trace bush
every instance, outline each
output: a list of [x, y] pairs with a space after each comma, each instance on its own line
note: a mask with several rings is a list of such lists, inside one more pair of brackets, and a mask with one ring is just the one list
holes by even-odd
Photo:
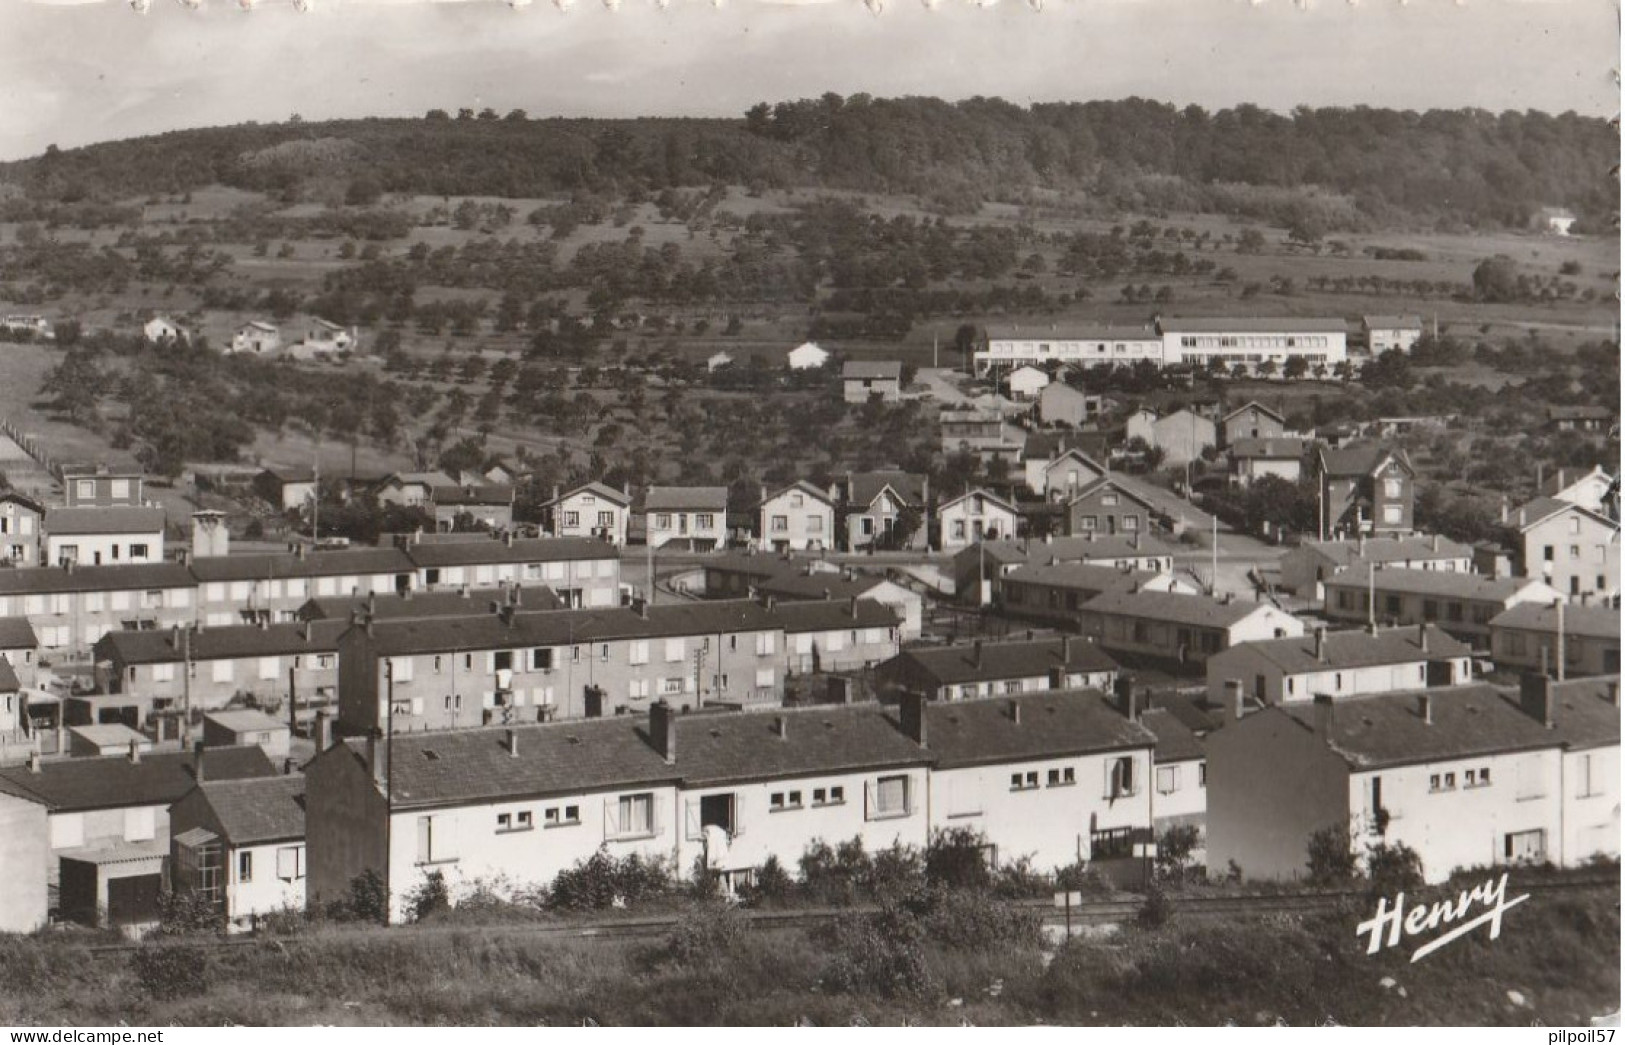
[[907, 908], [918, 918], [927, 938], [948, 947], [968, 951], [988, 951], [1017, 947], [1037, 947], [1041, 942], [1040, 922], [1035, 912], [985, 891], [951, 889], [931, 887], [914, 897]]
[[1158, 883], [1154, 882], [1148, 887], [1144, 900], [1137, 914], [1137, 925], [1147, 929], [1156, 929], [1166, 924], [1172, 916], [1172, 903]]
[[350, 880], [348, 896], [328, 903], [325, 912], [328, 918], [339, 921], [363, 921], [387, 924], [389, 912], [388, 893], [381, 875], [375, 870], [370, 868]]
[[754, 883], [746, 890], [747, 898], [754, 902], [767, 902], [772, 903], [783, 902], [792, 896], [797, 885], [785, 870], [775, 855], [770, 855], [756, 872]]
[[924, 876], [930, 884], [957, 889], [987, 889], [993, 884], [993, 876], [986, 857], [987, 840], [981, 832], [961, 827], [937, 830], [930, 838], [924, 857]]
[[1307, 848], [1308, 881], [1311, 885], [1324, 886], [1347, 882], [1355, 876], [1357, 865], [1347, 825], [1334, 825], [1315, 832], [1310, 836]]
[[916, 919], [899, 907], [890, 906], [877, 915], [842, 917], [815, 937], [828, 954], [819, 980], [826, 990], [839, 993], [876, 995], [887, 998], [921, 997], [934, 992], [934, 982], [927, 965], [922, 927]]
[[132, 957], [132, 969], [142, 990], [158, 1001], [202, 995], [207, 988], [207, 974], [208, 960], [204, 948], [194, 944], [149, 944], [138, 949]]
[[1174, 826], [1165, 831], [1158, 840], [1156, 863], [1158, 875], [1172, 879], [1183, 879], [1190, 868], [1192, 854], [1200, 842], [1200, 831], [1195, 825]]
[[871, 896], [882, 901], [904, 898], [925, 887], [926, 877], [924, 860], [919, 850], [898, 843], [890, 847], [875, 853], [863, 878], [863, 885]]
[[161, 894], [158, 901], [159, 915], [158, 936], [181, 936], [219, 933], [224, 927], [223, 912], [202, 893], [187, 891]]
[[705, 903], [689, 908], [666, 938], [661, 953], [667, 959], [685, 965], [691, 965], [722, 960], [730, 955], [749, 928], [747, 917], [736, 908], [718, 903]]
[[558, 874], [548, 891], [547, 901], [550, 908], [572, 910], [603, 910], [618, 905], [632, 906], [665, 894], [671, 890], [671, 875], [664, 861], [658, 858], [646, 858], [634, 853], [619, 859], [610, 856], [602, 846], [593, 856]]
[[405, 898], [405, 907], [413, 921], [422, 921], [438, 913], [448, 910], [450, 906], [450, 896], [443, 872], [439, 870], [426, 872], [424, 881], [410, 891]]
[[1424, 885], [1423, 869], [1419, 854], [1402, 842], [1391, 845], [1383, 844], [1371, 848], [1367, 857], [1367, 871], [1369, 878], [1368, 892], [1373, 896], [1395, 897], [1399, 892], [1414, 891]]
[[800, 876], [803, 890], [810, 901], [826, 904], [850, 904], [857, 900], [860, 886], [868, 879], [872, 868], [860, 838], [855, 838], [834, 848], [819, 838], [808, 845], [799, 861]]

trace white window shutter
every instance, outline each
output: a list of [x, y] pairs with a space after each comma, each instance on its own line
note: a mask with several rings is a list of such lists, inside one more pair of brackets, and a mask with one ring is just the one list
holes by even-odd
[[1108, 758], [1104, 763], [1105, 776], [1103, 797], [1109, 800], [1114, 797], [1113, 789], [1114, 777], [1114, 761]]
[[487, 673], [494, 673], [496, 669], [495, 664], [495, 651], [487, 651], [485, 655], [486, 665], [485, 669]]
[[617, 812], [619, 803], [613, 798], [606, 798], [604, 804], [604, 838], [609, 839], [616, 837], [619, 833], [619, 826]]
[[424, 712], [424, 700], [420, 697], [413, 697], [411, 705], [413, 716], [421, 716]]
[[688, 799], [685, 806], [685, 818], [686, 838], [691, 841], [703, 839], [703, 829], [700, 822], [699, 799]]
[[742, 836], [745, 832], [745, 820], [744, 811], [746, 807], [746, 803], [744, 794], [736, 793], [733, 800], [733, 833], [735, 837]]
[[866, 781], [864, 785], [864, 814], [866, 819], [872, 818], [875, 807], [875, 786], [873, 781]]
[[664, 803], [657, 801], [655, 794], [651, 793], [650, 798], [650, 829], [652, 834], [658, 837], [663, 836], [665, 827], [664, 812]]

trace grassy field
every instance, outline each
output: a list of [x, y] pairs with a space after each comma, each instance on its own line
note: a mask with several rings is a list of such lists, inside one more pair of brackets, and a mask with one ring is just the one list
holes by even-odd
[[422, 930], [303, 929], [298, 935], [202, 955], [200, 973], [144, 972], [141, 958], [86, 960], [80, 944], [53, 937], [0, 939], [0, 1023], [16, 1025], [584, 1025], [1080, 1025], [1581, 1026], [1620, 1007], [1618, 893], [1538, 894], [1509, 914], [1499, 939], [1480, 929], [1414, 965], [1403, 948], [1369, 956], [1354, 926], [1370, 913], [1362, 903], [1328, 915], [1237, 917], [1090, 932], [1058, 947], [1029, 930], [986, 920], [997, 908], [967, 904], [947, 918], [895, 914], [879, 921], [853, 918], [833, 929], [750, 930], [725, 911], [697, 905], [665, 940], [539, 938], [482, 918], [453, 915]]

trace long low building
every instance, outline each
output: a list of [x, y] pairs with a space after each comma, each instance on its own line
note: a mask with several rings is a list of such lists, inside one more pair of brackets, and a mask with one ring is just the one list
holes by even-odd
[[1150, 777], [1155, 736], [1097, 695], [1067, 692], [933, 706], [917, 695], [893, 711], [869, 704], [762, 713], [680, 713], [661, 702], [642, 715], [514, 728], [396, 735], [391, 743], [355, 739], [330, 747], [309, 763], [307, 797], [308, 903], [314, 905], [345, 895], [354, 876], [375, 870], [386, 884], [392, 921], [403, 918], [403, 898], [437, 870], [456, 899], [479, 880], [542, 885], [597, 851], [665, 860], [686, 878], [702, 866], [729, 888], [746, 885], [769, 858], [793, 867], [811, 843], [857, 839], [871, 852], [898, 844], [923, 847], [934, 830], [965, 826], [984, 832], [1000, 866], [1025, 858], [1046, 871], [1084, 860], [1103, 867], [1134, 861], [1134, 845], [1148, 839], [1154, 814]]
[[1146, 361], [1161, 368], [1183, 365], [1257, 368], [1268, 362], [1279, 371], [1290, 359], [1303, 358], [1312, 369], [1323, 367], [1328, 371], [1347, 360], [1348, 323], [1340, 318], [1314, 317], [1160, 317], [1155, 329], [1141, 328], [1031, 326], [987, 327], [985, 348], [973, 354], [976, 373], [1054, 361], [1078, 366], [1129, 365]]
[[1471, 679], [1472, 649], [1432, 624], [1413, 627], [1332, 631], [1318, 626], [1312, 635], [1239, 643], [1207, 660], [1208, 699], [1211, 706], [1229, 706], [1238, 688], [1262, 705], [1309, 702], [1321, 694], [1344, 697], [1465, 684]]
[[1542, 605], [1537, 602], [1524, 602], [1511, 607], [1490, 620], [1490, 653], [1497, 666], [1517, 670], [1548, 670], [1575, 675], [1616, 675], [1620, 673], [1621, 621], [1619, 609], [1604, 606]]
[[952, 701], [1047, 690], [1091, 689], [1113, 691], [1119, 672], [1116, 662], [1091, 642], [1070, 635], [1050, 638], [992, 642], [979, 641], [964, 645], [906, 650], [879, 666], [876, 672], [876, 688], [883, 694], [920, 693], [934, 700]]
[[1078, 627], [1083, 605], [1103, 592], [1128, 590], [1171, 592], [1194, 595], [1198, 592], [1195, 586], [1168, 573], [1121, 569], [1110, 566], [1085, 563], [1059, 563], [1051, 565], [1030, 565], [1020, 567], [993, 580], [993, 601], [999, 612], [1009, 616], [1072, 628]]
[[1370, 622], [1392, 625], [1436, 624], [1458, 638], [1487, 647], [1490, 637], [1490, 621], [1516, 604], [1531, 602], [1549, 605], [1563, 596], [1544, 582], [1525, 578], [1489, 578], [1478, 575], [1415, 569], [1366, 569], [1347, 570], [1324, 581], [1325, 615], [1333, 621]]
[[1113, 654], [1130, 654], [1179, 663], [1204, 663], [1208, 658], [1239, 643], [1263, 639], [1294, 637], [1304, 634], [1304, 622], [1269, 603], [1211, 599], [1205, 596], [1151, 591], [1108, 591], [1085, 603], [1080, 610], [1081, 633]]

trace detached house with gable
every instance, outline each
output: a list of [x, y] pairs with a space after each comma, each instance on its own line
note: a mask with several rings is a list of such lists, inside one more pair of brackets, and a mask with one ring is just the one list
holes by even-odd
[[764, 489], [759, 511], [760, 523], [758, 538], [761, 547], [777, 552], [832, 549], [835, 543], [835, 501], [826, 493], [807, 481], [799, 481], [771, 495]]
[[[877, 547], [923, 549], [928, 545], [929, 478], [898, 471], [849, 473], [833, 484], [829, 493], [840, 507], [840, 528], [844, 549], [858, 551]], [[906, 514], [911, 513], [917, 524], [912, 533], [904, 535], [895, 532]]]
[[1619, 595], [1620, 547], [1620, 522], [1583, 505], [1543, 496], [1520, 507], [1511, 521], [1522, 545], [1517, 549], [1524, 576], [1543, 580], [1573, 601], [1613, 599]]
[[232, 781], [204, 781], [181, 797], [170, 809], [171, 842], [168, 883], [175, 892], [193, 894], [203, 898], [233, 932], [253, 930], [261, 917], [285, 910], [303, 910], [306, 904], [305, 779], [302, 773]]
[[1394, 451], [1378, 444], [1351, 444], [1338, 450], [1322, 449], [1316, 457], [1327, 534], [1368, 535], [1408, 534], [1414, 530], [1415, 471], [1404, 451]]
[[727, 516], [728, 491], [727, 487], [678, 487], [650, 486], [645, 493], [641, 514], [643, 518], [646, 544], [655, 548], [676, 545], [692, 551], [721, 549], [726, 547], [728, 539]]
[[623, 548], [627, 543], [631, 503], [629, 494], [600, 482], [591, 482], [560, 495], [555, 487], [555, 497], [544, 506], [547, 533], [551, 537], [595, 538]]

